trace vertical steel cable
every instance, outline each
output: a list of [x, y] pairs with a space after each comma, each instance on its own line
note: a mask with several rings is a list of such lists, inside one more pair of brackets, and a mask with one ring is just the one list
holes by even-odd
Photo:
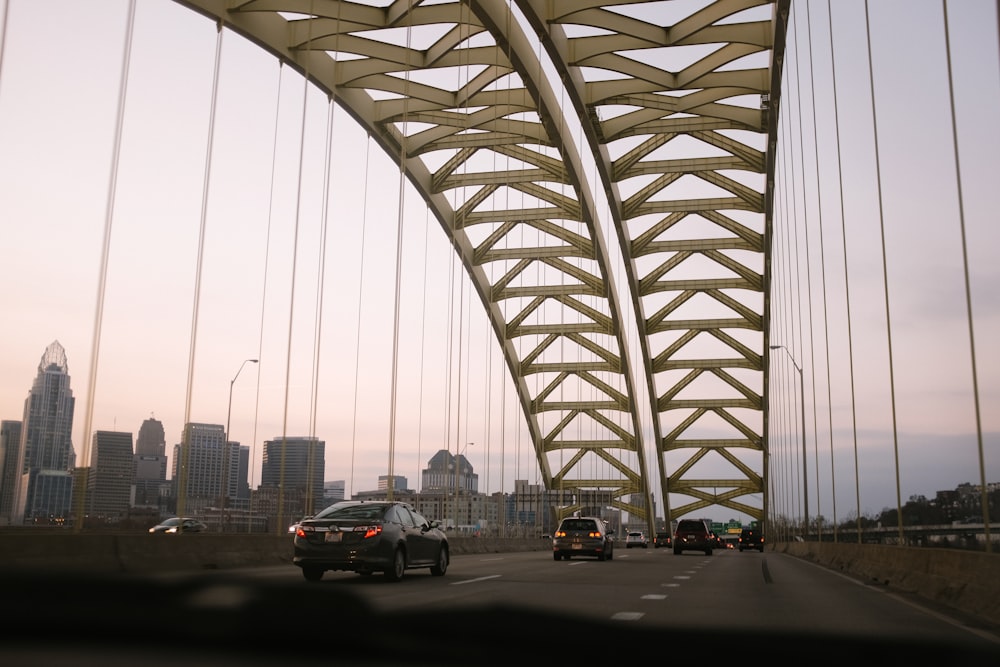
[[325, 292], [325, 276], [330, 197], [332, 154], [332, 139], [335, 111], [335, 101], [331, 94], [327, 99], [328, 108], [326, 134], [324, 146], [323, 204], [321, 214], [321, 225], [317, 260], [318, 268], [316, 290], [316, 311], [314, 337], [309, 428], [310, 441], [308, 442], [307, 461], [306, 494], [304, 511], [305, 515], [311, 515], [315, 513], [314, 502], [316, 490], [313, 486], [318, 446], [316, 423], [318, 411], [318, 403], [324, 296]]
[[356, 450], [359, 373], [359, 366], [361, 339], [361, 310], [363, 299], [363, 293], [367, 220], [369, 172], [369, 160], [372, 140], [369, 132], [366, 136], [366, 147], [364, 169], [365, 176], [362, 197], [363, 201], [360, 257], [357, 310], [356, 317], [357, 326], [356, 330], [354, 396], [352, 426], [350, 480], [350, 486], [353, 496]]
[[0, 15], [0, 83], [2, 83], [3, 77], [3, 69], [4, 57], [7, 39], [7, 29], [9, 12], [10, 0], [7, 0], [4, 4], [2, 15]]
[[[839, 201], [841, 217], [840, 222], [843, 251], [843, 274], [845, 289], [845, 302], [849, 367], [853, 450], [854, 454], [855, 476], [857, 476], [858, 452], [855, 382], [849, 272], [848, 267], [848, 247], [847, 240], [840, 133], [839, 114], [833, 28], [831, 1], [827, 0], [827, 9], [830, 38], [831, 82], [834, 111], [833, 116], [836, 140], [836, 149]], [[839, 524], [837, 518], [837, 500], [834, 453], [832, 438], [832, 423], [831, 426], [831, 448], [830, 455], [832, 498], [833, 504], [833, 542], [838, 543]]]
[[[284, 63], [279, 60], [277, 81], [273, 136], [272, 141], [272, 159], [268, 201], [267, 230], [265, 240], [265, 254], [263, 270], [264, 278], [261, 291], [260, 321], [258, 335], [258, 349], [257, 358], [264, 364], [263, 349], [264, 328], [266, 320], [267, 287], [268, 283], [271, 242], [271, 231], [273, 219], [274, 193], [276, 174], [277, 150], [281, 103], [281, 94]], [[257, 427], [260, 410], [261, 378], [263, 373], [257, 372], [257, 378], [253, 440], [251, 458], [251, 478], [256, 459]], [[252, 503], [251, 512], [248, 516], [247, 531], [252, 532]]]
[[[333, 134], [336, 106], [336, 81], [332, 91], [327, 95], [328, 112], [324, 152], [323, 200], [321, 212], [321, 228], [317, 261], [319, 269], [317, 277], [316, 294], [316, 313], [313, 355], [313, 374], [311, 387], [310, 423], [309, 434], [311, 439], [308, 445], [306, 501], [305, 514], [310, 515], [314, 513], [313, 501], [315, 496], [315, 490], [312, 485], [315, 471], [318, 440], [316, 429], [320, 375], [320, 362], [322, 347], [322, 330], [325, 287], [325, 275], [330, 204]], [[335, 52], [339, 43], [340, 6], [338, 3], [336, 15]], [[324, 454], [324, 469], [321, 477], [325, 482], [325, 465], [326, 459]], [[324, 490], [320, 489], [321, 498]]]
[[408, 4], [406, 12], [407, 20], [404, 73], [403, 117], [401, 125], [397, 211], [397, 228], [393, 309], [393, 334], [392, 338], [389, 431], [387, 499], [393, 500], [395, 483], [394, 478], [395, 448], [397, 409], [398, 375], [399, 321], [403, 244], [403, 233], [405, 198], [406, 168], [406, 143], [407, 139], [410, 77], [411, 66], [410, 61], [412, 30], [412, 11], [413, 5], [411, 0]]
[[209, 123], [209, 129], [207, 139], [200, 218], [200, 222], [192, 312], [191, 336], [190, 340], [184, 418], [184, 433], [181, 449], [183, 462], [180, 468], [178, 492], [177, 516], [183, 516], [186, 492], [187, 472], [190, 453], [190, 419], [197, 337], [205, 240], [207, 224], [207, 207], [212, 163], [220, 70], [222, 44], [224, 31], [220, 21], [216, 25], [217, 32]]
[[[136, 6], [135, 0], [131, 0], [128, 7], [118, 95], [114, 141], [106, 202], [104, 232], [97, 290], [85, 419], [81, 449], [81, 457], [84, 462], [83, 479], [74, 483], [74, 508], [77, 519], [73, 524], [75, 533], [82, 529], [88, 482], [87, 477], [90, 472], [90, 435], [92, 427], [94, 403], [99, 357], [111, 240], [117, 187], [128, 79], [129, 75]], [[6, 44], [7, 4], [4, 9], [3, 36]], [[2, 69], [2, 45], [0, 45], [0, 72]]]
[[944, 33], [948, 75], [949, 97], [953, 146], [955, 157], [955, 168], [957, 195], [963, 262], [963, 270], [969, 338], [971, 369], [976, 426], [977, 444], [981, 492], [982, 519], [987, 553], [993, 552], [990, 531], [989, 500], [986, 479], [979, 391], [970, 280], [968, 252], [965, 221], [960, 155], [958, 138], [948, 16], [947, 1], [942, 0], [944, 23], [943, 29]]
[[[788, 337], [794, 345], [794, 324], [797, 318], [793, 295], [800, 295], [800, 291], [796, 289], [793, 279], [798, 266], [792, 262], [798, 257], [798, 252], [793, 252], [793, 244], [797, 245], [797, 237], [795, 225], [796, 198], [794, 157], [790, 148], [780, 165], [783, 174], [785, 207], [783, 219], [786, 226], [786, 232], [783, 236], [785, 257], [784, 270], [785, 298], [780, 300], [785, 306], [783, 334], [782, 338]], [[779, 442], [778, 463], [781, 475], [775, 475], [779, 495], [777, 506], [783, 508], [782, 531], [786, 538], [792, 514], [792, 505], [794, 494], [791, 472], [792, 465], [789, 440], [795, 430], [792, 422], [794, 410], [787, 404], [795, 399], [789, 397], [786, 383], [786, 387], [779, 411], [780, 420], [783, 425], [783, 432]], [[781, 124], [786, 138], [782, 145], [791, 147], [792, 121], [789, 119]]]
[[421, 309], [420, 352], [419, 368], [418, 417], [417, 434], [416, 479], [421, 481], [422, 425], [423, 421], [424, 375], [424, 367], [426, 332], [426, 324], [427, 304], [426, 300], [427, 286], [428, 247], [429, 237], [428, 230], [430, 223], [430, 207], [425, 209], [423, 269], [421, 297], [422, 298]]
[[[828, 300], [826, 274], [824, 229], [823, 220], [822, 191], [820, 177], [819, 143], [817, 126], [818, 122], [815, 93], [815, 73], [813, 67], [813, 53], [811, 33], [811, 15], [808, 2], [806, 8], [806, 34], [808, 46], [808, 63], [811, 76], [809, 77], [813, 127], [813, 139], [815, 166], [818, 234], [819, 242], [820, 273], [822, 296], [822, 330], [824, 337], [823, 348], [825, 360], [827, 399], [827, 412], [830, 426], [831, 448], [832, 446], [832, 429], [831, 370], [829, 340]], [[812, 379], [813, 402], [813, 440], [816, 506], [815, 511], [817, 535], [817, 540], [822, 541], [822, 512], [820, 486], [818, 407], [815, 372]], [[814, 368], [816, 356], [814, 349], [810, 355]], [[815, 337], [810, 336], [811, 344]]]
[[[310, 58], [306, 52], [302, 94], [302, 111], [300, 121], [300, 138], [294, 223], [293, 229], [291, 279], [289, 293], [288, 332], [286, 347], [285, 383], [280, 454], [280, 463], [278, 505], [278, 522], [275, 529], [280, 533], [285, 522], [284, 505], [287, 492], [285, 482], [289, 402], [290, 397], [294, 320], [294, 308], [297, 278], [299, 235], [301, 219], [304, 163], [304, 156], [306, 145], [307, 118], [310, 64]], [[310, 3], [306, 43], [311, 46], [312, 29], [315, 16]]]
[[[793, 324], [791, 346], [787, 348], [790, 352], [795, 349], [793, 358], [798, 357], [803, 373], [805, 369], [806, 332], [803, 326], [803, 319], [807, 323], [810, 345], [812, 338], [812, 295], [809, 228], [804, 153], [802, 133], [803, 122], [801, 84], [801, 70], [798, 46], [798, 31], [796, 27], [798, 12], [794, 12], [793, 21], [793, 41], [796, 90], [795, 98], [798, 104], [797, 128], [798, 132], [798, 150], [793, 148], [790, 153], [791, 157], [791, 171], [793, 211], [797, 209], [798, 196], [796, 174], [800, 176], [802, 183], [801, 203], [803, 212], [802, 223], [804, 249], [800, 249], [798, 216], [792, 221], [795, 249], [795, 292], [798, 303], [798, 316]], [[803, 518], [808, 502], [805, 496], [805, 479], [801, 485], [798, 474], [793, 476], [796, 495], [802, 494]], [[804, 257], [805, 268], [805, 314], [803, 306], [803, 289], [801, 271]], [[800, 452], [798, 447], [791, 457], [794, 461], [797, 471]], [[794, 324], [798, 324], [798, 345], [795, 344]], [[794, 159], [797, 153], [803, 159], [797, 166]], [[805, 398], [802, 394], [798, 399], [804, 403]], [[793, 419], [797, 425], [798, 418]]]
[[[883, 283], [885, 308], [890, 391], [893, 437], [894, 467], [896, 487], [898, 529], [901, 545], [903, 542], [902, 511], [900, 484], [898, 440], [892, 337], [885, 228], [879, 150], [878, 129], [872, 56], [870, 23], [868, 1], [865, 1], [865, 20], [871, 100], [874, 141], [875, 161], [881, 241]], [[861, 541], [860, 508], [860, 491], [859, 494], [858, 541]]]

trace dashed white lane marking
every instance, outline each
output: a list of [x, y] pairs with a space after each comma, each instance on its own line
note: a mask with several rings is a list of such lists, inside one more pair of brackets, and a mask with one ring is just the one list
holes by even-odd
[[478, 582], [484, 581], [500, 577], [502, 575], [490, 575], [486, 576], [462, 581], [452, 582], [451, 585], [461, 585]]
[[661, 600], [666, 598], [668, 596], [661, 594], [647, 594], [641, 596], [641, 599], [657, 600]]
[[676, 575], [673, 577], [674, 579], [685, 580], [690, 579], [691, 577], [684, 575]]
[[633, 621], [641, 619], [644, 615], [642, 612], [618, 612], [611, 616], [611, 620]]
[[664, 587], [679, 587], [680, 585], [681, 584], [670, 582], [672, 583], [662, 583], [661, 586]]

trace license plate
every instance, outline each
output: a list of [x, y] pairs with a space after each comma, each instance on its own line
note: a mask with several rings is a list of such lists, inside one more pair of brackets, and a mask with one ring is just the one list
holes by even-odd
[[330, 532], [327, 532], [325, 536], [325, 542], [340, 542], [342, 538], [342, 533], [338, 531], [334, 531]]
[[574, 549], [578, 549], [576, 550], [582, 549], [582, 544], [578, 543], [574, 543], [571, 548]]

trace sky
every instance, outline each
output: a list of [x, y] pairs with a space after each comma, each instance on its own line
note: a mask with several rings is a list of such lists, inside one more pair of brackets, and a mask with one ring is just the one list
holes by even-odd
[[[210, 126], [216, 32], [213, 23], [170, 0], [138, 2], [119, 139], [116, 127], [128, 5], [127, 1], [0, 0], [5, 21], [0, 66], [0, 288], [0, 419], [19, 419], [44, 349], [56, 339], [66, 350], [76, 403], [74, 446], [81, 457], [88, 431], [137, 430], [147, 417], [163, 421], [169, 453], [187, 421], [230, 425], [231, 438], [249, 446], [257, 468], [263, 440], [312, 434], [326, 441], [326, 478], [346, 480], [348, 493], [375, 488], [379, 474], [403, 475], [417, 489], [420, 471], [437, 449], [462, 450], [477, 469], [480, 491], [512, 490], [514, 479], [540, 480], [533, 450], [494, 338], [441, 229], [411, 189], [400, 185], [399, 170], [344, 112], [263, 51], [230, 32], [223, 35], [216, 123]], [[831, 73], [827, 2], [796, 3], [785, 78], [800, 102], [785, 108], [781, 140], [796, 150], [781, 153], [776, 211], [775, 294], [784, 301], [773, 318], [772, 343], [783, 344], [804, 373], [812, 512], [852, 512], [856, 482], [863, 485], [862, 514], [894, 505], [897, 446], [903, 499], [979, 480], [958, 197], [940, 2], [870, 2], [876, 124], [872, 120], [863, 1], [833, 3], [836, 98]], [[995, 2], [949, 2], [964, 220], [969, 265], [981, 418], [989, 481], [1000, 480], [1000, 271], [994, 258], [1000, 243], [994, 195], [1000, 152], [1000, 83]], [[776, 350], [774, 468], [794, 487], [801, 467], [798, 377], [781, 350]], [[396, 243], [402, 208], [399, 311], [396, 316]], [[883, 285], [883, 253], [887, 260], [890, 327]], [[721, 521], [734, 513], [720, 508], [706, 513]], [[326, 146], [332, 147], [326, 195]], [[206, 167], [210, 131], [214, 148]]]

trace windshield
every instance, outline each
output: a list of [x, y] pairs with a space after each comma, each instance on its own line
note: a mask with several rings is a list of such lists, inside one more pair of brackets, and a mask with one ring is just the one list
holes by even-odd
[[332, 505], [318, 514], [315, 518], [320, 519], [363, 520], [370, 521], [382, 519], [387, 507], [386, 505], [380, 504], [345, 504]]

